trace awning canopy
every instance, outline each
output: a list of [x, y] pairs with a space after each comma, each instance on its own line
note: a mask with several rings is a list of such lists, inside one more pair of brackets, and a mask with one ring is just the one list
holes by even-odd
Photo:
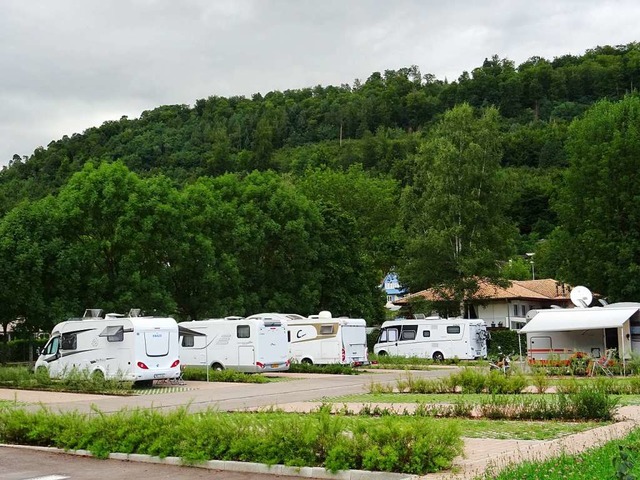
[[204, 333], [189, 329], [185, 327], [179, 325], [179, 336], [206, 336], [206, 334]]
[[593, 307], [591, 308], [553, 309], [539, 311], [518, 333], [531, 333], [565, 331], [575, 331], [599, 329], [614, 328], [619, 328], [639, 310], [639, 307], [619, 308]]

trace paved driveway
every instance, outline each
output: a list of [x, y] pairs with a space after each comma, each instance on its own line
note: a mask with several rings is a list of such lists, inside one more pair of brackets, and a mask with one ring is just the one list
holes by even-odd
[[[285, 380], [263, 384], [187, 382], [182, 391], [152, 395], [121, 396], [93, 395], [0, 389], [0, 399], [13, 400], [30, 404], [29, 409], [38, 409], [42, 404], [61, 411], [77, 410], [83, 412], [91, 412], [92, 405], [104, 412], [112, 412], [124, 408], [147, 407], [159, 409], [174, 408], [187, 405], [194, 411], [210, 408], [216, 408], [224, 411], [233, 410], [246, 410], [271, 406], [278, 407], [294, 402], [302, 402], [311, 400], [320, 401], [326, 398], [367, 392], [372, 381], [383, 384], [395, 384], [396, 380], [406, 375], [403, 371], [374, 370], [360, 375], [284, 374], [279, 375]], [[456, 369], [444, 367], [432, 370], [411, 372], [414, 378], [435, 378], [447, 376]]]

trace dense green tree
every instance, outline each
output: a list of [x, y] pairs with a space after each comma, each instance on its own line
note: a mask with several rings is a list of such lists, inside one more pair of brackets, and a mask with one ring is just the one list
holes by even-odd
[[355, 165], [344, 171], [324, 169], [308, 170], [298, 182], [298, 189], [311, 199], [336, 206], [351, 218], [351, 232], [343, 231], [345, 239], [349, 236], [361, 239], [362, 244], [359, 250], [382, 275], [393, 267], [398, 254], [401, 234], [398, 219], [398, 210], [397, 199], [400, 192], [396, 181], [384, 176], [376, 176], [368, 173], [359, 165]]
[[9, 323], [17, 319], [23, 320], [28, 330], [47, 329], [51, 327], [57, 315], [64, 314], [65, 293], [59, 286], [60, 272], [56, 271], [55, 264], [58, 253], [63, 246], [58, 236], [58, 226], [55, 200], [51, 197], [34, 202], [24, 202], [15, 208], [0, 221], [0, 274], [3, 279], [0, 291], [0, 323], [5, 331]]
[[612, 299], [637, 300], [640, 295], [640, 217], [638, 189], [640, 165], [640, 97], [634, 95], [617, 102], [602, 101], [597, 104], [581, 119], [574, 122], [569, 129], [568, 150], [570, 165], [566, 172], [558, 202], [555, 206], [561, 226], [554, 236], [554, 250], [549, 252], [548, 257], [556, 258], [555, 271], [558, 277], [573, 284], [585, 284]]
[[416, 178], [412, 188], [406, 191], [403, 200], [403, 214], [409, 237], [406, 250], [399, 268], [402, 282], [414, 290], [441, 286], [459, 301], [477, 288], [476, 277], [500, 278], [497, 260], [507, 258], [509, 241], [512, 231], [505, 217], [499, 174], [501, 155], [499, 128], [499, 114], [495, 108], [487, 109], [477, 118], [471, 105], [461, 105], [446, 113], [416, 156]]

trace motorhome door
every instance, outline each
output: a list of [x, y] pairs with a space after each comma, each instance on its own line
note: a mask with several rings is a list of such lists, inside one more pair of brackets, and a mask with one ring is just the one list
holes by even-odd
[[382, 329], [378, 341], [379, 346], [379, 350], [385, 352], [389, 355], [398, 355], [398, 349], [399, 327], [394, 326], [392, 327], [386, 327]]

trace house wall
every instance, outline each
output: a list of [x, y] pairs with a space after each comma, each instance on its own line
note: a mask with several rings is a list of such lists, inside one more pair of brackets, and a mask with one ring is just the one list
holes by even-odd
[[518, 329], [523, 327], [526, 322], [526, 313], [533, 309], [546, 308], [541, 303], [525, 300], [498, 300], [496, 301], [491, 301], [484, 305], [477, 306], [478, 317], [484, 320], [487, 326], [503, 326], [512, 329]]

